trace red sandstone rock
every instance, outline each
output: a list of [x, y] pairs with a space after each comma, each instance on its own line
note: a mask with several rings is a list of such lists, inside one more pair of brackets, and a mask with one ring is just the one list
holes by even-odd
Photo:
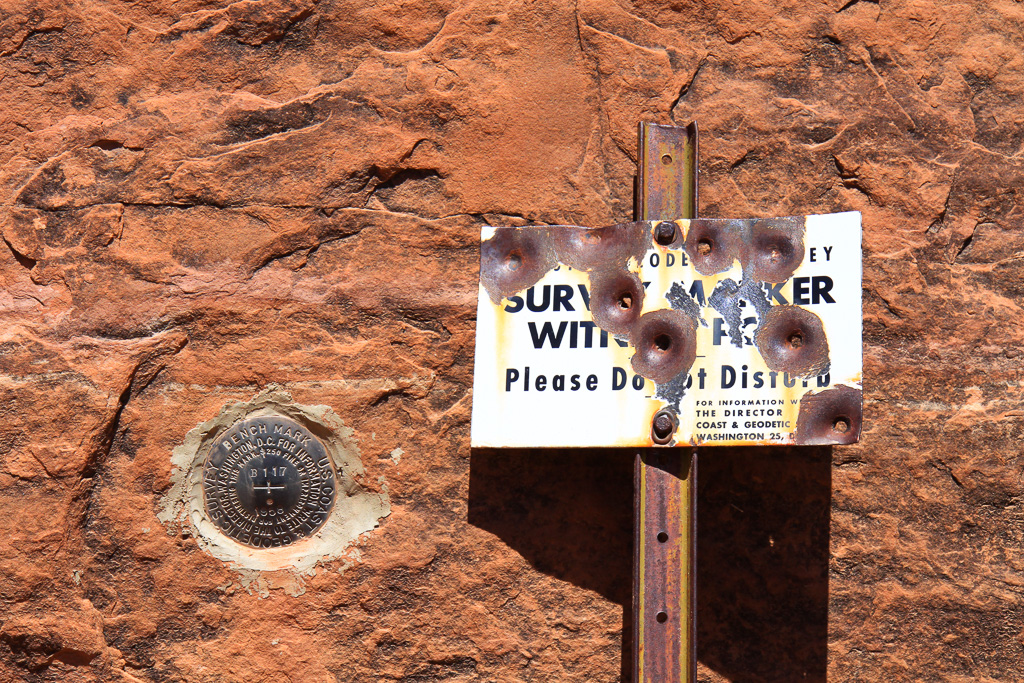
[[[0, 7], [0, 392], [0, 680], [618, 681], [629, 658], [631, 455], [607, 453], [468, 451], [479, 227], [528, 221], [601, 225], [630, 218], [637, 121], [699, 122], [702, 133], [700, 213], [721, 218], [862, 210], [865, 229], [865, 430], [861, 445], [833, 449], [713, 450], [701, 459], [699, 637], [702, 680], [1015, 680], [1024, 669], [1021, 324], [1024, 202], [1022, 8], [1018, 2], [769, 2], [391, 3], [297, 0], [150, 2], [17, 0]], [[341, 560], [300, 579], [304, 593], [294, 598], [272, 581], [250, 581], [160, 526], [156, 503], [170, 486], [170, 454], [190, 428], [277, 382], [302, 403], [327, 404], [355, 431], [366, 470], [360, 485], [389, 492], [393, 513]]]

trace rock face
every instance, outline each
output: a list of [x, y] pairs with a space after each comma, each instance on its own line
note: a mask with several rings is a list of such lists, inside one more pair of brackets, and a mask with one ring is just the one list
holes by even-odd
[[[610, 681], [628, 677], [632, 486], [629, 453], [471, 452], [468, 446], [479, 228], [530, 221], [599, 225], [630, 219], [637, 121], [699, 122], [702, 132], [700, 214], [723, 218], [861, 210], [864, 224], [865, 430], [861, 445], [833, 449], [722, 449], [700, 456], [699, 675], [707, 681], [1014, 680], [1024, 668], [1024, 515], [1022, 509], [1024, 226], [1024, 6], [1011, 0], [771, 2], [583, 0], [579, 2], [228, 0], [10, 0], [0, 10], [0, 392], [0, 679], [16, 681], [366, 681], [377, 680]], [[353, 432], [362, 456], [361, 488], [390, 495], [391, 514], [338, 559], [292, 581], [251, 582], [157, 521], [157, 501], [171, 488], [171, 453], [189, 431], [234, 401], [249, 401], [275, 383], [300, 403], [330, 406]]]

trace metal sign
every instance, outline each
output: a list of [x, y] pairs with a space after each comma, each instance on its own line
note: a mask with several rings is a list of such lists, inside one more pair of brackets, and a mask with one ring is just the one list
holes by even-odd
[[859, 212], [752, 220], [710, 219], [635, 222], [595, 229], [567, 226], [483, 228], [472, 426], [473, 447], [602, 447], [667, 445], [840, 444], [857, 442], [861, 427], [861, 233]]

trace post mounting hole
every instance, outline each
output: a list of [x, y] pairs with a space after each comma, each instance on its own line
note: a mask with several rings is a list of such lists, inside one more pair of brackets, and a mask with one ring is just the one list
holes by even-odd
[[661, 543], [666, 543], [668, 539], [668, 535], [666, 532], [662, 531], [657, 534], [657, 540]]
[[661, 156], [661, 161], [664, 165], [668, 165], [672, 163], [673, 159], [671, 155], [669, 154], [665, 154]]
[[676, 231], [676, 227], [674, 223], [669, 221], [662, 221], [656, 225], [654, 236], [656, 241], [659, 245], [666, 246], [670, 245], [675, 238]]
[[675, 422], [671, 414], [664, 410], [661, 410], [654, 416], [652, 428], [652, 434], [654, 442], [660, 444], [668, 443], [675, 429]]
[[659, 611], [656, 615], [656, 621], [659, 623], [665, 623], [668, 619], [668, 614], [664, 611]]

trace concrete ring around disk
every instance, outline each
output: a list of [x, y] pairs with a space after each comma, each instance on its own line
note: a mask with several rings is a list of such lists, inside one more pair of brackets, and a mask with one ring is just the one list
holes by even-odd
[[[350, 430], [328, 406], [299, 405], [285, 392], [273, 386], [250, 401], [227, 404], [217, 416], [193, 428], [172, 454], [171, 490], [159, 502], [158, 517], [171, 533], [191, 534], [205, 552], [237, 569], [263, 571], [289, 570], [308, 574], [318, 562], [340, 558], [360, 535], [375, 528], [391, 511], [386, 489], [379, 493], [365, 490], [354, 479], [363, 473], [359, 450]], [[285, 456], [274, 459], [275, 449], [265, 449], [254, 425], [248, 444], [239, 438], [240, 427], [257, 424], [268, 432], [276, 432]], [[281, 514], [280, 524], [261, 536], [246, 522], [267, 514]], [[248, 480], [252, 464], [261, 467], [260, 477], [280, 469], [280, 479]], [[228, 446], [238, 444], [247, 454], [238, 460], [237, 449], [228, 456]], [[220, 471], [210, 465], [211, 460], [228, 457]], [[303, 436], [287, 440], [283, 437], [290, 427]], [[296, 443], [310, 447], [311, 458]], [[312, 494], [308, 491], [310, 478], [315, 478]]]

